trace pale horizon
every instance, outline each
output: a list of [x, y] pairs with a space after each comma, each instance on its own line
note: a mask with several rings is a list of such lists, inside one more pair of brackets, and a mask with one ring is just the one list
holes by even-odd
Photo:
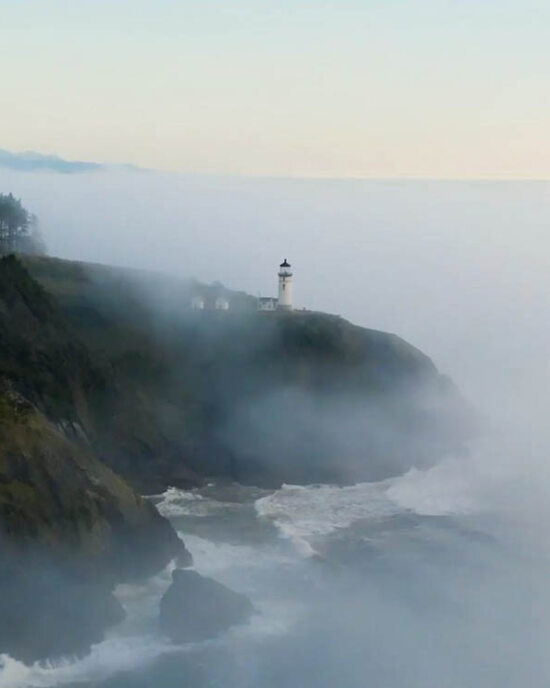
[[550, 179], [550, 103], [545, 95], [550, 59], [545, 28], [550, 22], [550, 7], [544, 2], [447, 2], [440, 0], [410, 3], [349, 0], [341, 3], [301, 0], [276, 6], [239, 0], [229, 8], [219, 0], [201, 3], [141, 0], [113, 3], [85, 0], [74, 7], [60, 0], [1, 3], [6, 36], [0, 54], [12, 68], [4, 74], [1, 149], [55, 154], [67, 159], [130, 164], [157, 170], [201, 174], [325, 179], [482, 179], [541, 180]]
[[480, 175], [476, 176], [441, 176], [437, 177], [417, 175], [404, 176], [356, 175], [351, 174], [336, 176], [321, 173], [317, 174], [257, 174], [233, 172], [211, 172], [207, 171], [197, 172], [182, 170], [147, 167], [119, 160], [115, 161], [95, 160], [60, 156], [55, 151], [23, 150], [13, 151], [15, 150], [0, 149], [17, 156], [36, 155], [52, 158], [58, 158], [61, 162], [98, 165], [100, 169], [91, 173], [100, 173], [104, 170], [126, 167], [131, 170], [133, 168], [137, 172], [183, 175], [189, 175], [208, 178], [224, 177], [250, 179], [278, 180], [327, 181], [341, 181], [402, 182], [511, 182], [550, 182], [550, 176], [544, 177]]

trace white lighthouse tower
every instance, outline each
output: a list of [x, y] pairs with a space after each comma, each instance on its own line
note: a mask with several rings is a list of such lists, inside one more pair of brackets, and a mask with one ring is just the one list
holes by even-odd
[[278, 302], [278, 308], [282, 310], [292, 310], [292, 275], [291, 266], [285, 258], [284, 262], [280, 265], [278, 275], [279, 279]]

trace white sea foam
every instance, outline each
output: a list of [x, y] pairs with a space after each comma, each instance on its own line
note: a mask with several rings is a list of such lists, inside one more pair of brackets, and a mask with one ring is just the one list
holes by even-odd
[[477, 507], [473, 474], [460, 462], [448, 461], [427, 470], [412, 469], [400, 477], [379, 482], [361, 483], [352, 486], [310, 485], [306, 486], [286, 485], [271, 495], [258, 499], [254, 504], [259, 517], [270, 519], [278, 529], [281, 536], [290, 539], [298, 553], [305, 557], [314, 556], [316, 552], [311, 542], [315, 538], [346, 528], [358, 521], [385, 518], [407, 512], [412, 512], [421, 515], [456, 515], [474, 512]]
[[292, 564], [294, 558], [277, 549], [267, 546], [255, 546], [240, 544], [233, 544], [226, 542], [216, 542], [191, 534], [183, 534], [187, 547], [193, 556], [194, 567], [200, 574], [212, 577], [238, 589], [247, 585], [250, 578], [262, 575], [262, 571], [272, 571], [277, 566]]
[[[127, 619], [114, 629], [106, 640], [93, 646], [90, 654], [83, 658], [68, 658], [53, 662], [25, 664], [7, 655], [0, 655], [0, 688], [47, 688], [82, 682], [101, 681], [121, 671], [134, 670], [150, 663], [162, 654], [194, 648], [193, 644], [178, 648], [151, 631], [156, 625], [159, 599], [170, 584], [172, 564], [163, 571], [141, 585], [131, 584], [119, 585], [115, 592], [127, 610]], [[185, 541], [193, 555], [195, 568], [202, 574], [210, 576], [249, 596], [257, 610], [249, 624], [233, 628], [214, 642], [219, 643], [254, 640], [261, 641], [262, 637], [285, 633], [301, 614], [301, 606], [293, 601], [284, 602], [267, 594], [261, 584], [266, 575], [277, 571], [277, 565], [293, 563], [291, 558], [286, 558], [274, 549], [213, 542], [195, 535], [185, 534]]]
[[191, 514], [195, 511], [194, 506], [197, 502], [203, 501], [203, 497], [195, 491], [186, 491], [173, 487], [169, 487], [164, 493], [155, 497], [162, 499], [155, 505], [162, 515], [168, 518]]
[[[426, 515], [453, 515], [476, 511], [475, 474], [462, 462], [447, 461], [425, 471], [413, 469], [400, 477], [380, 482], [341, 487], [326, 485], [293, 486], [289, 485], [254, 502], [258, 517], [271, 520], [284, 538], [292, 542], [292, 548], [216, 542], [188, 533], [180, 533], [193, 555], [195, 568], [202, 574], [212, 577], [249, 596], [257, 611], [248, 625], [234, 628], [216, 642], [230, 642], [286, 632], [303, 613], [298, 600], [270, 596], [266, 579], [286, 566], [292, 567], [301, 559], [315, 555], [314, 539], [348, 527], [357, 521], [381, 519], [408, 512]], [[158, 601], [170, 583], [172, 565], [142, 585], [122, 585], [116, 591], [129, 614], [122, 625], [114, 629], [106, 640], [93, 646], [91, 653], [84, 658], [26, 665], [6, 655], [0, 655], [0, 688], [46, 688], [82, 682], [100, 681], [118, 672], [146, 665], [162, 654], [174, 651], [174, 647], [152, 632], [158, 609]], [[157, 508], [168, 517], [187, 515], [200, 516], [222, 514], [222, 510], [243, 507], [204, 497], [196, 492], [170, 488], [162, 496]], [[292, 555], [292, 550], [301, 555], [298, 559]]]
[[401, 509], [386, 496], [388, 482], [364, 483], [346, 487], [340, 487], [328, 485], [312, 485], [306, 486], [286, 485], [271, 495], [257, 500], [255, 504], [256, 511], [260, 517], [272, 520], [279, 530], [282, 536], [290, 539], [299, 553], [304, 556], [311, 556], [316, 553], [310, 542], [310, 538], [326, 535], [338, 529], [348, 527], [354, 522], [365, 519], [372, 519], [391, 516]]
[[159, 600], [170, 584], [173, 564], [141, 584], [123, 584], [116, 587], [115, 594], [125, 608], [126, 618], [121, 624], [109, 630], [105, 640], [93, 646], [89, 655], [82, 658], [70, 657], [50, 662], [27, 665], [7, 655], [0, 655], [0, 688], [42, 688], [88, 681], [102, 680], [107, 677], [118, 672], [146, 665], [162, 654], [174, 651], [175, 647], [152, 631], [156, 628]]
[[390, 481], [389, 487], [386, 494], [394, 503], [404, 509], [409, 510], [421, 515], [439, 516], [471, 513], [479, 510], [480, 498], [479, 500], [480, 478], [470, 462], [454, 460], [447, 460], [427, 470], [410, 469], [406, 474]]
[[136, 668], [147, 664], [161, 654], [174, 651], [175, 647], [156, 636], [137, 636], [133, 637], [114, 637], [93, 646], [90, 654], [80, 659], [67, 658], [54, 662], [25, 664], [14, 659], [7, 655], [0, 655], [0, 688], [47, 688], [51, 686], [58, 686], [86, 681], [99, 681], [117, 672]]
[[171, 575], [175, 565], [172, 561], [165, 569], [142, 583], [120, 584], [116, 587], [114, 593], [126, 611], [126, 619], [111, 631], [108, 635], [135, 635], [139, 633], [146, 633], [156, 626], [160, 599], [166, 591], [171, 583]]
[[214, 578], [236, 591], [246, 594], [254, 605], [255, 611], [248, 624], [233, 627], [216, 642], [231, 643], [235, 641], [260, 642], [267, 636], [284, 635], [306, 611], [300, 599], [291, 598], [286, 599], [277, 592], [276, 584], [268, 582], [275, 578], [278, 584], [284, 571], [292, 568], [300, 561], [290, 552], [269, 546], [254, 546], [230, 544], [226, 542], [215, 542], [193, 535], [185, 534], [185, 541], [194, 558], [194, 564], [199, 573]]
[[174, 487], [170, 487], [161, 495], [157, 495], [157, 498], [161, 498], [156, 506], [160, 513], [167, 518], [174, 518], [185, 516], [204, 517], [214, 515], [222, 511], [228, 511], [237, 510], [242, 506], [238, 503], [224, 502], [203, 496], [195, 490], [182, 490]]
[[[53, 662], [25, 664], [7, 655], [0, 655], [0, 688], [47, 688], [82, 682], [101, 681], [121, 671], [132, 670], [148, 664], [163, 654], [182, 650], [150, 631], [155, 628], [159, 599], [170, 584], [172, 564], [163, 571], [142, 584], [119, 585], [115, 592], [127, 611], [127, 618], [121, 625], [112, 630], [107, 639], [93, 646], [90, 654], [82, 658], [68, 658]], [[275, 563], [282, 561], [277, 554], [244, 545], [233, 545], [226, 543], [216, 543], [187, 533], [185, 540], [194, 557], [195, 566], [200, 573], [214, 578], [250, 595], [257, 611], [248, 625], [234, 628], [215, 642], [223, 643], [246, 638], [284, 633], [298, 615], [297, 605], [290, 603], [286, 605], [254, 593], [257, 588], [254, 580], [260, 580], [266, 571], [275, 570]]]

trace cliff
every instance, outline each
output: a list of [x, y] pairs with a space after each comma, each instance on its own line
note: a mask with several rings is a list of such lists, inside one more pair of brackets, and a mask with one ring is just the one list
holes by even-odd
[[424, 354], [394, 335], [357, 327], [340, 318], [319, 313], [258, 313], [252, 296], [223, 290], [232, 303], [230, 312], [192, 312], [189, 307], [190, 295], [198, 288], [214, 294], [224, 287], [192, 284], [149, 273], [38, 257], [20, 260], [11, 256], [0, 260], [0, 580], [0, 650], [27, 660], [84, 651], [124, 614], [111, 592], [115, 582], [146, 576], [186, 551], [170, 526], [138, 492], [155, 493], [170, 485], [191, 486], [211, 478], [278, 487], [281, 483], [346, 482], [386, 478], [414, 466], [427, 466], [449, 453], [459, 453], [475, 426], [473, 414], [452, 385]]
[[101, 461], [88, 440], [86, 428], [93, 414], [93, 399], [106, 385], [84, 348], [78, 345], [57, 306], [14, 257], [0, 261], [0, 529], [0, 577], [2, 593], [0, 600], [0, 651], [29, 660], [85, 650], [102, 637], [105, 627], [119, 620], [123, 613], [110, 591], [116, 582], [147, 576], [165, 566], [171, 558], [181, 553], [184, 548], [167, 521], [145, 500]]
[[341, 318], [320, 313], [257, 313], [252, 297], [224, 290], [231, 302], [230, 312], [192, 312], [189, 307], [190, 295], [197, 285], [149, 273], [34, 257], [25, 262], [30, 273], [55, 298], [74, 335], [74, 345], [87, 361], [76, 404], [71, 402], [72, 420], [84, 428], [92, 444], [108, 464], [144, 492], [156, 492], [171, 484], [189, 486], [214, 477], [277, 487], [282, 482], [349, 482], [382, 478], [402, 472], [412, 466], [427, 466], [448, 453], [460, 452], [475, 423], [472, 413], [449, 380], [440, 375], [428, 357], [395, 335], [355, 326]]

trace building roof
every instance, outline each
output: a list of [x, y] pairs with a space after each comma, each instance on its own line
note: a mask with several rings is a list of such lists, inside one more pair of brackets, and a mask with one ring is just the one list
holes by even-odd
[[288, 263], [286, 258], [285, 258], [283, 263], [280, 264], [280, 266], [281, 268], [286, 267], [290, 267], [292, 266]]

